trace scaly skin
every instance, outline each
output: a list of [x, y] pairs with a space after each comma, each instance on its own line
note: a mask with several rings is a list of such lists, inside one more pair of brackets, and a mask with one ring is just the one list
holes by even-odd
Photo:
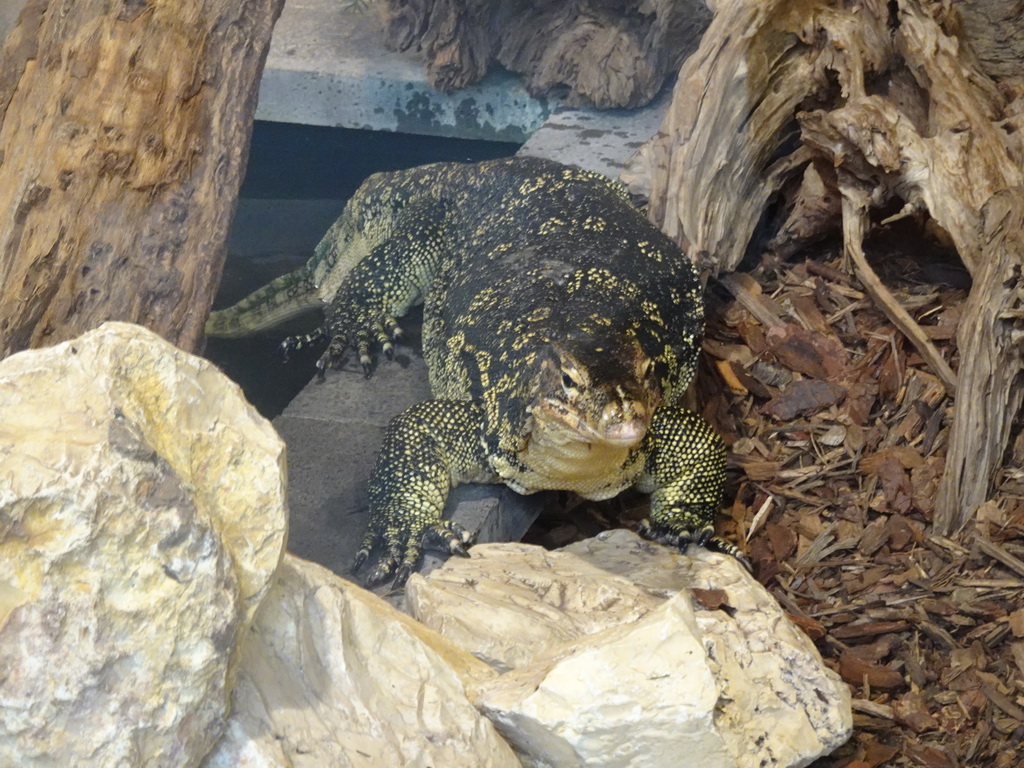
[[[444, 163], [369, 178], [304, 268], [212, 317], [207, 330], [223, 335], [266, 324], [260, 317], [280, 312], [281, 292], [302, 285], [326, 306], [327, 349], [318, 363], [321, 372], [338, 364], [352, 347], [368, 372], [376, 349], [389, 355], [400, 319], [413, 305], [424, 302], [424, 351], [434, 398], [411, 409], [391, 423], [370, 482], [371, 521], [356, 566], [378, 556], [367, 580], [372, 583], [396, 576], [400, 583], [413, 570], [425, 545], [464, 554], [467, 536], [441, 518], [450, 486], [467, 481], [503, 482], [523, 494], [545, 489], [568, 489], [588, 498], [603, 500], [632, 485], [652, 494], [651, 518], [639, 530], [650, 539], [681, 547], [692, 541], [739, 556], [737, 548], [712, 534], [724, 482], [724, 448], [709, 426], [697, 416], [673, 405], [692, 379], [704, 323], [700, 285], [690, 260], [629, 203], [623, 187], [601, 176], [540, 159], [523, 157], [468, 165]], [[306, 338], [285, 341], [285, 349], [307, 343]]]

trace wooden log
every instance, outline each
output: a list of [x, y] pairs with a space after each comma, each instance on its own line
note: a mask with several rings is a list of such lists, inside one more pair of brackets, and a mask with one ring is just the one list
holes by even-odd
[[721, 4], [697, 51], [683, 65], [673, 92], [672, 103], [658, 135], [643, 147], [625, 178], [634, 189], [649, 196], [648, 216], [667, 234], [690, 248], [702, 266], [713, 273], [733, 271], [742, 259], [769, 199], [794, 172], [801, 169], [811, 156], [798, 150], [793, 156], [779, 158], [779, 146], [796, 132], [795, 113], [804, 100], [825, 86], [825, 74], [812, 48], [805, 42], [814, 32], [811, 20], [827, 10], [828, 2], [788, 3], [763, 0]]
[[973, 52], [977, 54], [980, 66], [991, 78], [1001, 82], [1019, 81], [1024, 73], [1024, 6], [1020, 0], [961, 0], [957, 6], [963, 20], [963, 35], [968, 41]]
[[956, 334], [961, 355], [959, 390], [962, 394], [955, 402], [945, 469], [939, 488], [935, 506], [935, 528], [939, 534], [948, 535], [963, 526], [990, 496], [993, 475], [999, 468], [1024, 397], [1021, 373], [1024, 357], [1021, 342], [1024, 331], [1024, 190], [1017, 188], [996, 191], [976, 214], [980, 238], [987, 244]]
[[463, 87], [482, 78], [495, 62], [525, 76], [528, 91], [537, 95], [567, 85], [567, 104], [606, 107], [635, 107], [649, 102], [693, 47], [710, 16], [702, 0], [572, 0], [564, 3], [547, 0], [389, 0], [381, 3], [387, 45], [397, 50], [417, 49], [426, 57], [428, 78], [432, 86], [445, 91]]
[[936, 499], [935, 527], [944, 536], [962, 526], [991, 493], [991, 478], [999, 466], [1024, 394], [1018, 375], [1024, 360], [1017, 342], [1022, 307], [1020, 277], [1024, 268], [1024, 240], [1020, 235], [1024, 214], [1024, 173], [1020, 159], [1006, 140], [1005, 99], [995, 84], [980, 70], [973, 56], [961, 54], [960, 45], [919, 0], [900, 2], [899, 25], [893, 38], [895, 49], [930, 100], [928, 120], [917, 125], [890, 100], [855, 92], [842, 108], [804, 118], [804, 138], [836, 157], [859, 156], [875, 170], [863, 179], [877, 188], [881, 179], [892, 194], [925, 209], [950, 237], [974, 281], [958, 330], [960, 363], [946, 467]]
[[197, 350], [202, 343], [204, 322], [220, 279], [228, 230], [244, 169], [260, 78], [272, 29], [284, 0], [128, 0], [30, 0], [0, 57], [0, 355], [73, 337], [111, 318], [143, 324], [185, 349]]
[[[879, 304], [956, 396], [945, 472], [936, 502], [935, 528], [944, 535], [960, 527], [988, 496], [1024, 396], [1020, 339], [1024, 334], [1024, 140], [1024, 90], [1018, 51], [1024, 19], [1003, 0], [973, 0], [966, 4], [973, 20], [967, 31], [955, 5], [927, 0], [871, 0], [849, 5], [821, 1], [745, 0], [721, 5], [697, 53], [684, 64], [661, 134], [644, 147], [627, 179], [650, 194], [650, 217], [691, 251], [708, 272], [733, 270], [747, 253], [756, 227], [766, 225], [766, 206], [773, 195], [783, 212], [772, 246], [789, 255], [826, 230], [842, 228], [855, 270]], [[958, 332], [960, 366], [957, 375], [870, 269], [859, 246], [870, 226], [869, 211], [893, 203], [928, 214], [955, 246], [974, 281]], [[987, 30], [981, 18], [1016, 19], [1015, 32]], [[986, 56], [976, 56], [966, 41], [977, 39]], [[986, 68], [1007, 77], [998, 84], [986, 72]], [[785, 189], [797, 191], [787, 202]]]

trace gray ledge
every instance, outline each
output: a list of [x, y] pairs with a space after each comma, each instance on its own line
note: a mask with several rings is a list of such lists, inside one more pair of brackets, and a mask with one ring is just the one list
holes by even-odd
[[507, 72], [493, 72], [480, 83], [447, 95], [433, 90], [427, 84], [424, 63], [413, 54], [384, 50], [379, 19], [372, 9], [362, 13], [347, 11], [338, 0], [289, 0], [276, 25], [261, 84], [257, 118], [262, 120], [522, 143], [539, 127], [551, 110], [547, 100], [532, 98], [516, 78]]

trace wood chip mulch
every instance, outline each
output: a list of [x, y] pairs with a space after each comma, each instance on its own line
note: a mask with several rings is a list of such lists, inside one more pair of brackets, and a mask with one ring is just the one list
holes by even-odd
[[[706, 349], [711, 375], [702, 377], [704, 411], [725, 436], [738, 477], [730, 533], [746, 542], [758, 576], [818, 646], [826, 660], [852, 688], [856, 734], [844, 748], [817, 763], [818, 768], [1024, 766], [1024, 476], [1020, 471], [1024, 437], [1017, 435], [991, 501], [979, 509], [971, 526], [950, 539], [934, 534], [931, 526], [935, 492], [943, 469], [951, 402], [943, 385], [852, 277], [835, 250], [800, 263], [762, 264], [754, 273], [724, 276], [710, 308]], [[968, 287], [965, 274], [933, 257], [887, 247], [875, 256], [875, 269], [955, 369], [957, 324]]]
[[[827, 663], [851, 686], [855, 723], [854, 737], [835, 753], [814, 763], [814, 768], [936, 767], [1024, 767], [1024, 430], [1014, 435], [992, 496], [967, 528], [948, 539], [932, 531], [933, 500], [943, 468], [952, 404], [944, 386], [858, 284], [834, 247], [801, 262], [763, 263], [751, 272], [727, 275], [710, 283], [704, 368], [698, 378], [698, 400], [729, 446], [734, 502], [721, 531], [748, 550], [758, 576], [817, 645]], [[955, 332], [970, 280], [956, 264], [944, 263], [940, 253], [888, 245], [874, 248], [872, 266], [954, 368], [958, 365]], [[597, 531], [610, 509], [584, 502], [563, 511], [560, 524], [535, 538], [553, 546]], [[627, 518], [644, 517], [642, 501], [625, 500], [620, 513]]]

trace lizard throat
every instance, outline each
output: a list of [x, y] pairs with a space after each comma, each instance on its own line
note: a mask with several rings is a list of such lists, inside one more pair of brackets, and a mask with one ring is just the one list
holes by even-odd
[[569, 490], [589, 499], [603, 499], [612, 497], [631, 484], [642, 468], [644, 456], [639, 449], [647, 430], [647, 421], [637, 419], [621, 422], [600, 433], [566, 408], [545, 401], [545, 405], [534, 409], [529, 437], [519, 457], [522, 465], [529, 468], [524, 472], [502, 478], [514, 489], [528, 488], [532, 490], [552, 489]]

